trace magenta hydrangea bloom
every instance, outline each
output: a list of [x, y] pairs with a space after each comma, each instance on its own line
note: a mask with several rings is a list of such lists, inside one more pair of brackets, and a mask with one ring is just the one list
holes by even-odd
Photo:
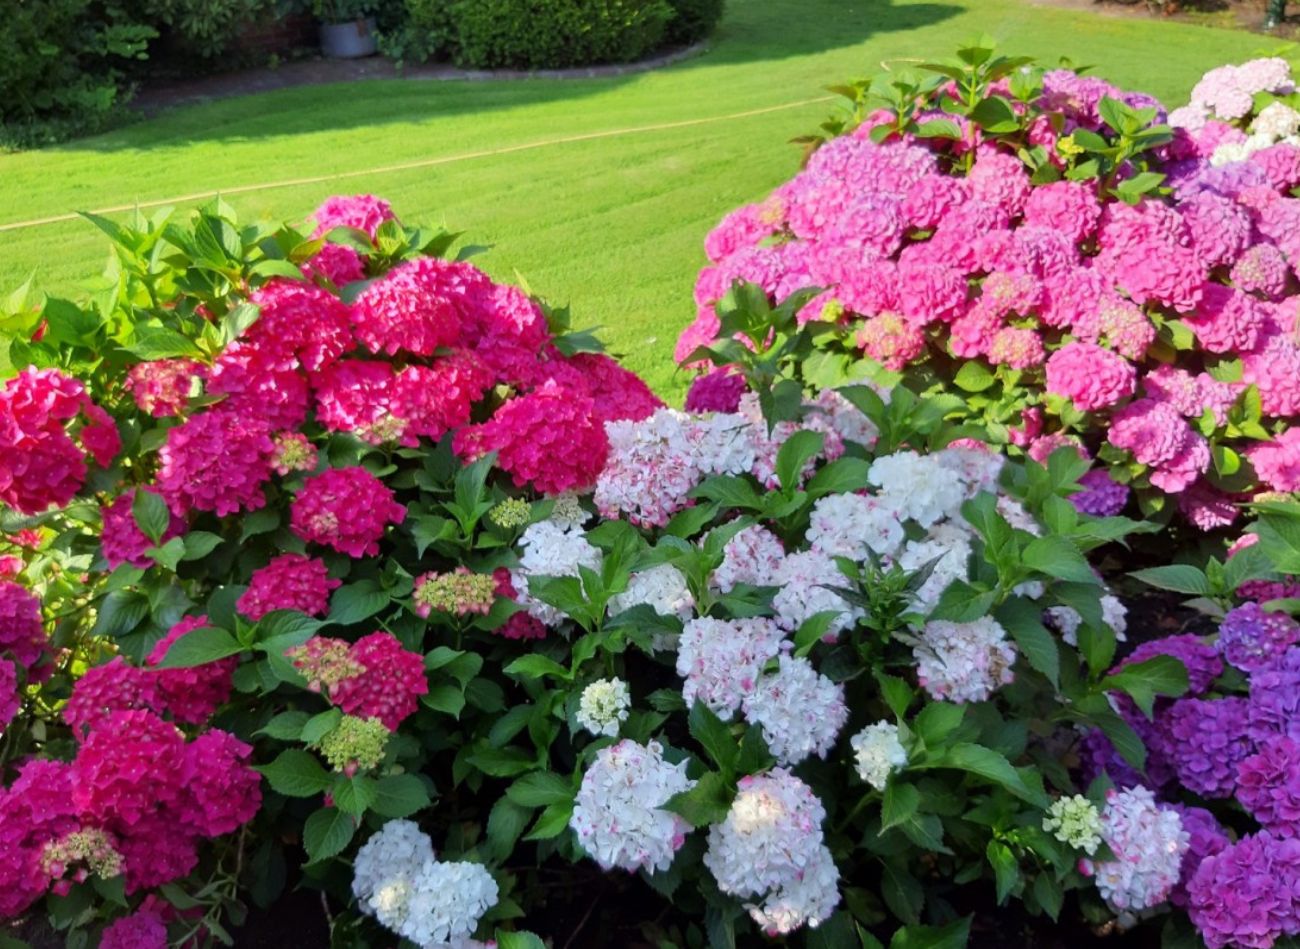
[[328, 577], [328, 569], [323, 561], [294, 553], [287, 553], [278, 556], [252, 574], [248, 588], [237, 602], [239, 612], [255, 622], [270, 612], [283, 609], [296, 610], [311, 616], [323, 616], [328, 612], [330, 593], [341, 585], [341, 581]]
[[355, 249], [347, 245], [327, 243], [301, 267], [303, 274], [307, 279], [320, 278], [327, 280], [337, 288], [364, 279], [366, 275], [365, 261]]
[[1219, 699], [1186, 698], [1175, 701], [1158, 722], [1163, 740], [1161, 750], [1172, 764], [1183, 787], [1209, 798], [1229, 797], [1235, 789], [1238, 763], [1252, 753], [1253, 745], [1247, 734], [1247, 698], [1230, 697]]
[[311, 214], [311, 218], [317, 225], [311, 236], [319, 237], [338, 227], [345, 227], [363, 231], [373, 240], [383, 222], [397, 219], [389, 202], [373, 195], [363, 194], [351, 196], [331, 196]]
[[615, 360], [603, 353], [579, 353], [569, 358], [565, 363], [577, 372], [575, 378], [592, 400], [595, 417], [601, 423], [620, 420], [643, 421], [665, 406], [640, 377], [623, 367]]
[[249, 300], [259, 308], [259, 317], [241, 338], [255, 349], [273, 369], [300, 369], [309, 372], [321, 371], [354, 347], [349, 309], [330, 292], [307, 282], [277, 278], [255, 291]]
[[1260, 293], [1271, 299], [1277, 299], [1285, 294], [1290, 274], [1290, 270], [1285, 255], [1273, 244], [1257, 244], [1248, 248], [1233, 265], [1230, 276], [1234, 284], [1243, 291]]
[[1300, 428], [1290, 428], [1271, 441], [1260, 443], [1248, 451], [1249, 458], [1260, 478], [1273, 490], [1284, 492], [1300, 491]]
[[184, 517], [194, 510], [211, 512], [221, 516], [260, 509], [266, 502], [263, 486], [271, 476], [270, 461], [276, 447], [264, 427], [249, 423], [235, 414], [218, 410], [197, 415], [169, 431], [166, 442], [159, 451], [160, 467], [156, 486], [175, 515]]
[[1237, 800], [1251, 813], [1264, 829], [1279, 837], [1300, 837], [1300, 743], [1285, 737], [1277, 737], [1261, 744], [1255, 754], [1242, 760], [1238, 765]]
[[405, 421], [402, 443], [410, 448], [418, 445], [420, 437], [436, 440], [449, 431], [469, 423], [474, 404], [484, 396], [493, 383], [493, 372], [477, 355], [467, 350], [456, 350], [437, 359], [432, 366], [408, 366], [398, 374], [392, 389], [392, 408], [395, 416]]
[[363, 718], [377, 717], [391, 731], [396, 731], [401, 722], [417, 710], [419, 697], [428, 692], [423, 655], [405, 649], [392, 633], [376, 632], [364, 637], [352, 645], [348, 652], [349, 659], [358, 664], [363, 671], [340, 681], [329, 689], [330, 699], [348, 714]]
[[245, 424], [260, 426], [270, 431], [297, 428], [306, 420], [309, 401], [309, 388], [307, 378], [294, 367], [278, 363], [265, 351], [247, 343], [237, 342], [228, 347], [217, 359], [208, 376], [206, 391], [209, 396], [225, 396], [219, 404], [221, 411], [241, 418]]
[[203, 733], [186, 746], [182, 759], [180, 780], [187, 794], [180, 807], [179, 822], [197, 836], [211, 838], [231, 833], [254, 818], [261, 804], [261, 775], [248, 764], [253, 749], [230, 733], [217, 729], [212, 729]]
[[1244, 838], [1203, 860], [1188, 886], [1189, 916], [1209, 949], [1222, 949], [1229, 946], [1245, 949], [1270, 949], [1279, 937], [1300, 932], [1300, 899], [1295, 882], [1300, 876], [1300, 839], [1277, 839], [1265, 831]]
[[337, 362], [314, 377], [317, 420], [329, 430], [352, 432], [368, 442], [378, 444], [394, 439], [405, 430], [404, 420], [394, 417], [392, 397], [396, 376], [394, 368], [389, 363], [369, 360], [345, 359]]
[[447, 292], [444, 279], [445, 263], [433, 258], [419, 258], [399, 265], [368, 286], [352, 305], [352, 317], [355, 336], [370, 352], [394, 355], [401, 352], [430, 357], [439, 347], [453, 345], [460, 335], [460, 317], [457, 305]]
[[741, 397], [748, 388], [744, 376], [723, 366], [698, 376], [693, 379], [685, 400], [686, 412], [697, 413], [715, 412], [732, 413], [737, 411]]
[[1219, 627], [1219, 649], [1226, 660], [1238, 668], [1248, 672], [1260, 671], [1272, 666], [1286, 654], [1288, 648], [1300, 641], [1300, 624], [1285, 613], [1265, 611], [1258, 603], [1250, 602], [1232, 609], [1223, 618]]
[[608, 454], [608, 441], [602, 426], [597, 421], [592, 400], [584, 394], [550, 381], [529, 394], [509, 400], [487, 422], [462, 428], [456, 433], [453, 443], [455, 454], [464, 461], [471, 462], [490, 452], [497, 452], [497, 466], [511, 475], [516, 486], [531, 484], [542, 493], [556, 494], [589, 488], [594, 484]]
[[73, 801], [82, 813], [102, 826], [129, 829], [142, 818], [156, 815], [176, 805], [182, 798], [181, 771], [185, 748], [185, 739], [177, 727], [145, 709], [114, 710], [105, 716], [98, 727], [92, 729], [80, 747], [74, 765]]
[[130, 664], [120, 655], [105, 664], [89, 668], [77, 681], [62, 713], [65, 721], [79, 740], [84, 739], [100, 726], [108, 722], [115, 713], [136, 710], [159, 711], [162, 705], [157, 678], [149, 672]]
[[41, 681], [48, 676], [52, 650], [42, 622], [40, 600], [23, 586], [6, 580], [0, 580], [0, 652], [7, 655], [28, 671], [29, 680]]
[[[124, 563], [143, 569], [153, 566], [154, 562], [145, 552], [155, 545], [141, 531], [134, 518], [133, 506], [137, 491], [142, 490], [152, 494], [158, 493], [148, 488], [132, 488], [101, 508], [102, 531], [101, 538], [101, 548], [110, 569], [114, 569]], [[184, 534], [186, 521], [171, 512], [169, 525], [159, 543]]]
[[1132, 364], [1122, 357], [1092, 343], [1072, 342], [1055, 351], [1046, 363], [1046, 385], [1049, 392], [1069, 398], [1079, 410], [1091, 411], [1111, 406], [1134, 393], [1136, 384], [1136, 373]]
[[378, 555], [380, 542], [388, 525], [401, 523], [405, 519], [406, 508], [395, 501], [393, 492], [379, 479], [362, 467], [329, 469], [308, 479], [291, 505], [291, 530], [304, 541], [323, 545], [355, 558]]
[[1072, 495], [1068, 498], [1079, 512], [1100, 517], [1117, 516], [1124, 508], [1128, 501], [1130, 490], [1126, 485], [1119, 484], [1103, 469], [1092, 469], [1080, 478], [1080, 484], [1084, 489]]
[[1261, 338], [1261, 330], [1266, 324], [1263, 305], [1253, 297], [1238, 290], [1214, 284], [1207, 284], [1195, 312], [1184, 314], [1183, 319], [1191, 327], [1202, 347], [1211, 353], [1245, 353], [1255, 349]]
[[870, 317], [862, 322], [857, 332], [856, 342], [869, 357], [892, 371], [898, 371], [922, 354], [925, 348], [925, 336], [921, 329], [908, 322], [897, 313], [885, 312]]
[[19, 684], [17, 667], [12, 661], [0, 658], [0, 734], [13, 721], [22, 706], [21, 697], [18, 690]]
[[40, 856], [46, 844], [78, 829], [81, 823], [72, 799], [73, 779], [71, 766], [62, 762], [44, 759], [29, 759], [19, 767], [18, 777], [8, 790], [0, 789], [0, 916], [11, 918], [21, 914], [46, 892], [51, 877], [41, 869]]
[[141, 909], [129, 915], [121, 918], [105, 928], [100, 940], [99, 949], [168, 949], [168, 938], [166, 926], [160, 914], [153, 909]]
[[168, 417], [180, 414], [186, 406], [195, 380], [204, 378], [205, 371], [200, 364], [186, 359], [167, 359], [138, 363], [129, 370], [125, 387], [131, 394], [139, 408], [153, 417]]
[[1189, 905], [1190, 899], [1187, 888], [1199, 867], [1206, 858], [1223, 851], [1232, 841], [1212, 813], [1204, 809], [1174, 803], [1171, 808], [1179, 814], [1183, 829], [1188, 833], [1189, 845], [1181, 863], [1179, 884], [1170, 891], [1169, 900], [1174, 905], [1185, 909]]
[[[158, 692], [158, 709], [165, 708], [176, 721], [191, 724], [203, 724], [212, 716], [216, 709], [227, 701], [233, 688], [233, 675], [239, 660], [233, 656], [195, 666], [180, 668], [156, 669], [152, 673]], [[185, 617], [170, 628], [168, 632], [153, 648], [146, 660], [147, 666], [154, 667], [160, 665], [175, 642], [197, 629], [209, 626], [207, 616]]]

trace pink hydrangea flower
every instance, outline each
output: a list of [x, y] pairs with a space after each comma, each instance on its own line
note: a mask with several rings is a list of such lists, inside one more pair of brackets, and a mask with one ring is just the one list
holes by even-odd
[[[145, 491], [152, 494], [158, 493], [148, 488], [132, 488], [101, 509], [102, 530], [101, 547], [110, 570], [124, 563], [143, 569], [153, 566], [154, 562], [145, 552], [154, 545], [140, 529], [135, 520], [133, 506], [137, 491]], [[171, 512], [169, 526], [159, 542], [161, 543], [185, 533], [185, 521]]]
[[311, 218], [317, 225], [311, 236], [320, 237], [338, 226], [364, 231], [373, 241], [380, 226], [385, 222], [396, 218], [391, 206], [386, 200], [367, 194], [353, 196], [333, 195], [312, 213]]
[[195, 379], [202, 379], [206, 373], [200, 364], [186, 359], [167, 359], [140, 363], [130, 369], [125, 387], [132, 395], [138, 408], [154, 417], [168, 417], [180, 414], [186, 406]]
[[460, 316], [457, 306], [444, 287], [442, 262], [431, 258], [420, 258], [399, 265], [370, 285], [357, 299], [351, 309], [356, 338], [371, 352], [395, 355], [400, 352], [430, 357], [439, 347], [454, 345], [460, 333]]
[[396, 375], [393, 367], [386, 362], [346, 359], [337, 362], [315, 376], [316, 417], [328, 430], [352, 432], [373, 445], [395, 440], [405, 432], [405, 418], [394, 417], [392, 401]]
[[1184, 321], [1191, 327], [1202, 347], [1212, 353], [1244, 353], [1254, 350], [1260, 342], [1261, 332], [1266, 327], [1266, 316], [1257, 300], [1245, 293], [1215, 284], [1206, 284], [1203, 290], [1202, 299], [1195, 312], [1183, 315]]
[[309, 390], [307, 378], [295, 368], [279, 363], [265, 351], [247, 343], [235, 342], [217, 359], [209, 374], [206, 389], [208, 396], [226, 396], [219, 405], [219, 410], [238, 417], [247, 425], [258, 425], [270, 431], [297, 428], [305, 421], [309, 402]]
[[530, 484], [545, 494], [557, 494], [592, 487], [608, 454], [608, 440], [596, 417], [591, 398], [550, 381], [528, 395], [508, 400], [487, 422], [462, 428], [456, 433], [453, 446], [458, 457], [469, 463], [495, 450], [498, 467], [510, 474], [518, 487]]
[[79, 741], [85, 739], [99, 727], [108, 722], [115, 713], [135, 710], [160, 711], [162, 706], [158, 679], [148, 671], [129, 664], [123, 657], [117, 656], [105, 664], [89, 668], [76, 683], [63, 711], [63, 718]]
[[143, 818], [158, 815], [180, 802], [184, 794], [181, 771], [185, 752], [185, 739], [178, 729], [152, 712], [142, 709], [109, 711], [98, 726], [91, 730], [81, 745], [74, 763], [73, 801], [82, 814], [104, 826], [132, 827]]
[[406, 422], [401, 442], [411, 448], [417, 445], [420, 437], [436, 440], [448, 431], [469, 423], [473, 406], [485, 395], [493, 380], [491, 370], [471, 351], [457, 350], [437, 359], [432, 366], [408, 366], [399, 373], [393, 384], [391, 396], [393, 414]]
[[328, 612], [330, 593], [341, 585], [341, 581], [329, 577], [324, 561], [294, 553], [286, 553], [273, 558], [266, 566], [253, 572], [247, 591], [239, 598], [237, 605], [239, 612], [253, 621], [257, 621], [270, 612], [283, 609], [296, 610], [311, 616], [323, 616]]
[[402, 721], [417, 710], [419, 697], [429, 691], [424, 669], [424, 657], [420, 654], [406, 650], [390, 632], [375, 632], [357, 641], [349, 650], [349, 658], [360, 666], [362, 671], [339, 682], [330, 689], [330, 699], [348, 714], [363, 718], [378, 718], [391, 731], [396, 731]]
[[72, 798], [73, 779], [71, 766], [54, 760], [28, 759], [19, 769], [18, 777], [9, 789], [0, 791], [0, 916], [11, 918], [21, 914], [45, 893], [50, 881], [40, 866], [40, 856], [46, 844], [78, 829], [80, 824]]
[[330, 292], [307, 282], [276, 278], [250, 295], [250, 302], [258, 306], [260, 315], [241, 338], [261, 354], [276, 369], [299, 369], [317, 373], [353, 348], [354, 342], [348, 308]]
[[406, 508], [395, 501], [393, 492], [371, 473], [358, 467], [329, 469], [308, 479], [291, 505], [291, 530], [304, 541], [323, 545], [355, 558], [378, 555], [380, 542], [388, 525], [401, 523], [405, 519]]
[[862, 322], [857, 331], [856, 342], [870, 358], [892, 371], [899, 371], [924, 352], [926, 341], [922, 330], [894, 312], [886, 312], [870, 317]]
[[1120, 356], [1092, 343], [1072, 342], [1060, 347], [1046, 362], [1046, 391], [1069, 398], [1079, 410], [1092, 411], [1114, 405], [1135, 392], [1136, 372], [1132, 364]]
[[168, 949], [168, 938], [166, 925], [157, 911], [143, 909], [115, 921], [104, 930], [99, 943], [100, 949]]
[[341, 244], [327, 243], [302, 266], [303, 276], [309, 279], [320, 278], [327, 280], [337, 288], [365, 279], [365, 262], [359, 253], [352, 247]]
[[[157, 669], [152, 672], [158, 695], [158, 709], [165, 708], [177, 722], [197, 725], [205, 723], [221, 705], [228, 701], [233, 687], [233, 674], [238, 665], [238, 658], [233, 656], [192, 667]], [[168, 632], [152, 649], [146, 660], [148, 666], [155, 667], [162, 663], [171, 647], [180, 639], [197, 629], [210, 625], [207, 616], [185, 617], [170, 628]]]
[[231, 833], [254, 818], [261, 805], [261, 775], [248, 764], [253, 749], [228, 732], [212, 729], [201, 734], [185, 747], [181, 762], [180, 782], [187, 793], [179, 809], [178, 822], [200, 837], [213, 838]]
[[265, 429], [255, 424], [251, 425], [231, 412], [210, 411], [195, 416], [168, 432], [167, 440], [159, 452], [160, 465], [157, 486], [173, 513], [183, 518], [193, 510], [209, 511], [221, 516], [260, 509], [266, 502], [262, 486], [270, 477], [270, 460], [275, 446]]
[[1032, 189], [1024, 205], [1024, 220], [1026, 224], [1060, 228], [1076, 243], [1086, 239], [1095, 233], [1101, 216], [1101, 206], [1093, 186], [1085, 182], [1057, 181]]
[[1274, 490], [1285, 492], [1300, 491], [1300, 428], [1290, 428], [1272, 441], [1257, 444], [1248, 451], [1249, 458], [1261, 480]]
[[18, 689], [19, 685], [17, 668], [13, 662], [7, 659], [0, 659], [0, 733], [14, 720], [21, 707], [22, 703]]
[[0, 652], [7, 655], [28, 671], [28, 677], [34, 681], [43, 681], [51, 672], [52, 649], [42, 623], [40, 600], [20, 584], [0, 579]]
[[1035, 330], [1012, 327], [1004, 327], [995, 333], [989, 345], [988, 352], [989, 361], [995, 365], [1006, 365], [1013, 369], [1027, 369], [1042, 363], [1046, 356], [1041, 338]]
[[733, 413], [737, 410], [741, 397], [748, 387], [744, 376], [723, 366], [693, 379], [685, 400], [686, 412], [697, 413], [716, 412]]

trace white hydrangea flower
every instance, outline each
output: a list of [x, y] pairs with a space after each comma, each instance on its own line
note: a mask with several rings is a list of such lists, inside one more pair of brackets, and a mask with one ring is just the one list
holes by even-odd
[[1127, 608], [1120, 599], [1109, 593], [1100, 598], [1103, 622], [1115, 633], [1117, 640], [1121, 642], [1126, 641], [1127, 617]]
[[686, 427], [686, 433], [691, 449], [693, 463], [703, 475], [740, 475], [750, 472], [755, 465], [758, 433], [753, 424], [743, 415], [732, 413], [716, 413], [692, 418]]
[[593, 734], [611, 737], [617, 735], [621, 724], [628, 718], [631, 701], [630, 692], [625, 682], [618, 678], [595, 680], [583, 690], [576, 715], [578, 724]]
[[908, 755], [899, 738], [899, 730], [896, 724], [882, 720], [866, 727], [852, 738], [850, 743], [855, 756], [857, 774], [870, 786], [881, 791], [885, 789], [889, 775], [907, 765]]
[[777, 456], [782, 445], [795, 433], [802, 430], [820, 432], [824, 437], [823, 449], [807, 461], [800, 475], [800, 481], [806, 480], [814, 471], [818, 461], [834, 459], [843, 453], [843, 442], [830, 416], [822, 412], [812, 412], [800, 422], [786, 421], [778, 422], [769, 434], [755, 393], [746, 393], [741, 399], [738, 412], [751, 422], [754, 433], [755, 461], [751, 472], [765, 487], [774, 488], [778, 486], [775, 468]]
[[1209, 115], [1202, 105], [1192, 103], [1173, 110], [1169, 113], [1168, 120], [1169, 125], [1176, 128], [1184, 128], [1192, 132], [1197, 132], [1203, 129], [1209, 119]]
[[969, 561], [972, 551], [972, 534], [960, 521], [938, 523], [924, 540], [909, 541], [898, 559], [898, 564], [907, 572], [915, 572], [931, 561], [937, 560], [931, 575], [913, 596], [914, 609], [926, 615], [937, 605], [943, 593], [954, 581], [969, 579]]
[[695, 605], [685, 575], [671, 564], [660, 564], [632, 574], [624, 592], [612, 597], [609, 603], [609, 614], [613, 616], [639, 605], [648, 605], [662, 616], [676, 616], [684, 621], [692, 616]]
[[1083, 869], [1093, 871], [1099, 893], [1117, 912], [1135, 912], [1151, 908], [1163, 902], [1180, 878], [1182, 858], [1189, 846], [1189, 833], [1183, 828], [1180, 815], [1172, 809], [1160, 807], [1149, 788], [1135, 787], [1121, 791], [1110, 790], [1101, 818], [1101, 836], [1116, 858], [1095, 863], [1086, 862]]
[[1052, 803], [1042, 825], [1044, 830], [1053, 834], [1056, 839], [1091, 856], [1095, 853], [1101, 842], [1102, 825], [1101, 816], [1094, 804], [1084, 796], [1063, 796]]
[[1013, 529], [1022, 530], [1035, 536], [1041, 536], [1042, 528], [1034, 517], [1028, 512], [1020, 501], [1005, 495], [1001, 495], [997, 498], [996, 509]]
[[738, 531], [725, 545], [723, 561], [712, 575], [711, 582], [721, 593], [729, 593], [738, 584], [768, 586], [777, 584], [785, 557], [784, 549], [779, 539], [766, 529], [756, 524]]
[[[1082, 617], [1074, 608], [1067, 606], [1056, 606], [1048, 608], [1045, 612], [1048, 623], [1057, 630], [1068, 645], [1078, 647], [1078, 631], [1083, 623]], [[1126, 642], [1127, 607], [1116, 597], [1108, 593], [1099, 598], [1103, 621], [1115, 634], [1117, 641]]]
[[818, 673], [807, 659], [782, 654], [779, 658], [779, 671], [762, 675], [753, 691], [743, 699], [743, 709], [746, 720], [760, 727], [770, 750], [780, 764], [793, 767], [812, 754], [825, 758], [848, 718], [843, 686]]
[[820, 612], [834, 612], [838, 614], [827, 630], [826, 638], [833, 641], [841, 632], [854, 626], [864, 614], [863, 610], [850, 604], [838, 594], [825, 588], [822, 584], [843, 585], [848, 582], [836, 562], [825, 554], [814, 549], [789, 555], [785, 559], [778, 578], [781, 588], [773, 599], [772, 605], [777, 614], [777, 622], [785, 630], [795, 632], [807, 619]]
[[948, 447], [932, 455], [941, 466], [957, 474], [964, 484], [967, 500], [982, 492], [997, 493], [999, 480], [1005, 461], [1002, 455], [988, 448], [963, 447]]
[[625, 514], [633, 523], [644, 526], [663, 526], [674, 513], [689, 505], [688, 494], [703, 478], [695, 462], [695, 452], [688, 433], [693, 423], [690, 415], [664, 407], [642, 421], [625, 420], [606, 422], [605, 427], [610, 447], [608, 457], [596, 484], [594, 502], [603, 516], [613, 519]]
[[528, 577], [533, 576], [578, 576], [580, 565], [599, 572], [602, 561], [601, 551], [587, 541], [585, 533], [580, 530], [568, 530], [549, 519], [530, 525], [519, 540], [522, 551], [518, 568], [512, 572], [512, 582], [518, 593], [519, 602], [525, 604], [529, 613], [545, 624], [555, 626], [565, 617], [559, 610], [530, 596], [528, 590]]
[[855, 494], [832, 494], [816, 500], [811, 514], [806, 539], [812, 549], [831, 557], [845, 557], [860, 563], [865, 561], [869, 550], [881, 555], [893, 555], [906, 536], [894, 508], [872, 497]]
[[1245, 161], [1251, 153], [1245, 143], [1226, 142], [1217, 146], [1210, 158], [1211, 165], [1216, 167]]
[[483, 915], [499, 900], [498, 885], [484, 866], [469, 862], [442, 862], [426, 860], [414, 876], [413, 891], [405, 924], [396, 932], [425, 949], [436, 949], [450, 943], [460, 946], [471, 937]]
[[673, 766], [663, 760], [661, 744], [653, 741], [644, 746], [630, 740], [624, 740], [599, 752], [583, 778], [570, 822], [582, 849], [606, 871], [616, 867], [631, 872], [644, 868], [651, 873], [667, 870], [677, 850], [683, 845], [689, 826], [681, 817], [662, 809], [670, 798], [693, 787], [695, 782], [687, 778], [685, 760]]
[[496, 882], [483, 866], [473, 863], [436, 861], [431, 839], [410, 820], [390, 821], [361, 847], [354, 862], [353, 891], [363, 912], [372, 915], [384, 926], [425, 949], [437, 949], [449, 943], [463, 947], [475, 945], [470, 939], [482, 916], [497, 902], [499, 894]]
[[824, 806], [805, 783], [779, 766], [765, 774], [743, 777], [725, 821], [711, 827], [704, 862], [723, 892], [742, 898], [762, 899], [761, 905], [747, 904], [752, 917], [771, 934], [787, 934], [805, 924], [816, 927], [839, 904], [838, 872], [824, 843], [821, 825], [826, 816]]
[[1275, 101], [1266, 106], [1255, 118], [1252, 126], [1253, 132], [1267, 136], [1274, 140], [1283, 139], [1300, 133], [1300, 113], [1281, 101]]
[[992, 618], [987, 617], [971, 622], [930, 621], [925, 625], [919, 645], [912, 647], [917, 666], [918, 681], [934, 699], [961, 703], [985, 701], [998, 688], [1014, 680], [1013, 667], [1017, 653], [1014, 644], [1006, 639], [1005, 629]]
[[943, 518], [956, 515], [967, 496], [965, 483], [957, 473], [945, 467], [933, 456], [923, 456], [913, 451], [903, 451], [875, 459], [868, 472], [868, 481], [880, 488], [879, 498], [887, 505], [898, 511], [900, 518], [914, 520], [927, 528]]
[[[836, 389], [822, 389], [813, 404], [826, 414], [832, 426], [843, 441], [856, 443], [868, 448], [872, 447], [878, 439], [879, 431], [873, 422]], [[863, 381], [879, 394], [887, 405], [890, 397], [890, 389], [874, 385]]]
[[739, 708], [745, 696], [752, 692], [764, 665], [778, 654], [787, 643], [781, 629], [768, 618], [727, 619], [697, 618], [686, 624], [678, 646], [676, 670], [684, 678], [683, 697], [688, 706], [700, 700], [721, 717], [728, 718]]

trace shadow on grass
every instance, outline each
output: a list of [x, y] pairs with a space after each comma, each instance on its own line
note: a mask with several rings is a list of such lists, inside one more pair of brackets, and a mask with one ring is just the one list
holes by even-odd
[[[584, 100], [645, 78], [646, 72], [598, 79], [525, 79], [503, 80], [364, 79], [260, 92], [176, 108], [106, 134], [66, 143], [62, 149], [107, 152], [126, 150], [148, 151], [151, 147], [186, 142], [235, 142], [383, 125], [424, 125], [434, 118], [481, 113], [487, 122], [492, 112], [569, 101], [575, 110], [582, 109]], [[960, 3], [897, 3], [893, 0], [733, 0], [708, 52], [663, 69], [664, 73], [683, 73], [808, 56], [861, 43], [878, 34], [908, 31], [934, 24], [967, 11]], [[708, 103], [711, 82], [703, 80], [682, 97]], [[863, 72], [875, 71], [877, 64], [863, 63]], [[564, 135], [563, 124], [549, 131]]]

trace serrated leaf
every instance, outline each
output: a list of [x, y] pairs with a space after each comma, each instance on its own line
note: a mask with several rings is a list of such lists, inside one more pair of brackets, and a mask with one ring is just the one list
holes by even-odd
[[175, 668], [187, 668], [201, 665], [242, 653], [243, 647], [227, 631], [213, 627], [200, 627], [182, 635], [172, 643], [158, 667], [162, 669]]
[[315, 863], [337, 855], [345, 849], [355, 833], [356, 826], [352, 818], [337, 808], [327, 807], [318, 810], [308, 817], [304, 825], [303, 834], [303, 844], [308, 856], [308, 863]]
[[326, 790], [332, 783], [332, 779], [313, 755], [300, 749], [285, 749], [271, 763], [254, 768], [265, 777], [276, 792], [290, 797], [308, 797]]
[[542, 807], [573, 800], [576, 792], [569, 781], [557, 774], [546, 772], [535, 772], [523, 776], [507, 789], [506, 794], [509, 799], [520, 805], [531, 808]]
[[431, 804], [430, 797], [423, 781], [413, 774], [397, 774], [383, 777], [376, 782], [375, 795], [369, 809], [381, 816], [391, 818], [406, 818], [422, 810]]

